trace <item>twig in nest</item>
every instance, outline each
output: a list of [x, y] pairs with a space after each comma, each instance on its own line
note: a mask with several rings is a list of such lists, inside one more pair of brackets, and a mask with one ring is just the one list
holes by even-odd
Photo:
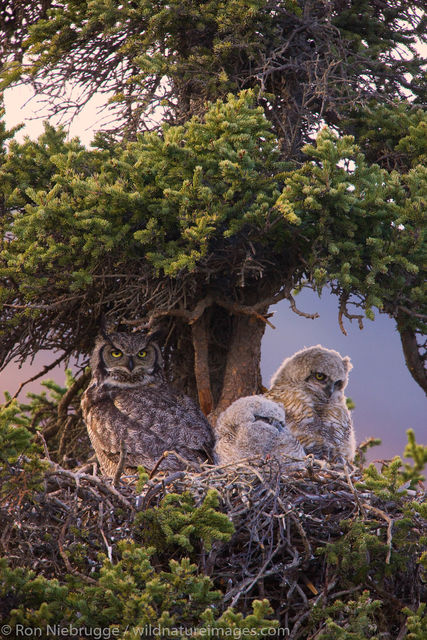
[[185, 471], [177, 471], [164, 478], [160, 479], [157, 483], [153, 484], [154, 480], [149, 480], [144, 488], [145, 493], [142, 504], [139, 508], [145, 510], [148, 506], [151, 501], [155, 496], [157, 494], [163, 490], [166, 494], [165, 488], [172, 483], [185, 477]]
[[289, 640], [293, 640], [297, 638], [299, 634], [297, 634], [298, 630], [301, 626], [303, 622], [307, 619], [312, 612], [312, 609], [324, 598], [324, 594], [320, 593], [318, 597], [315, 599], [314, 603], [311, 603], [309, 611], [306, 611], [295, 620], [292, 630], [289, 636]]
[[179, 454], [173, 450], [165, 450], [159, 459], [156, 463], [153, 469], [150, 474], [150, 480], [154, 476], [158, 469], [162, 461], [169, 456], [173, 455], [180, 461], [187, 466], [189, 466], [196, 471], [200, 471], [200, 466], [186, 459]]
[[58, 457], [61, 459], [64, 453], [67, 442], [67, 433], [69, 428], [73, 421], [73, 416], [69, 414], [62, 423], [60, 427], [61, 434], [60, 437], [58, 449]]
[[[275, 550], [260, 569], [257, 574], [254, 578], [250, 577], [245, 580], [244, 582], [239, 585], [240, 588], [233, 598], [230, 604], [230, 607], [234, 607], [237, 603], [241, 596], [249, 592], [252, 588], [258, 581], [260, 579], [277, 573], [279, 569], [279, 565], [273, 566], [270, 570], [266, 571], [266, 568], [274, 556], [281, 547], [275, 549]], [[231, 597], [232, 592], [228, 592], [224, 598], [224, 602]]]
[[10, 534], [13, 528], [13, 524], [6, 524], [6, 525], [0, 539], [0, 544], [6, 554], [9, 554], [9, 550], [7, 544], [10, 538]]
[[352, 482], [348, 469], [347, 463], [345, 461], [344, 464], [344, 470], [346, 475], [347, 481], [348, 484], [358, 506], [363, 516], [365, 516], [365, 513], [364, 508], [361, 502]]
[[64, 469], [55, 463], [49, 461], [52, 468], [46, 472], [50, 475], [55, 475], [68, 477], [73, 479], [78, 487], [80, 480], [85, 480], [92, 484], [97, 485], [100, 489], [106, 493], [109, 493], [113, 495], [129, 509], [133, 512], [134, 508], [132, 505], [114, 486], [110, 485], [108, 481], [105, 481], [96, 476], [81, 473], [77, 473]]
[[301, 537], [304, 547], [305, 553], [304, 558], [306, 564], [313, 556], [312, 548], [307, 537], [305, 532], [299, 520], [292, 514], [290, 514], [290, 518], [295, 525]]
[[47, 445], [46, 441], [43, 435], [39, 430], [37, 433], [37, 434], [42, 443], [43, 448], [45, 456], [47, 460], [51, 461], [50, 456]]
[[109, 544], [104, 532], [103, 527], [103, 509], [104, 507], [103, 502], [99, 502], [98, 513], [98, 527], [107, 550], [107, 556], [110, 562], [112, 562], [112, 546]]

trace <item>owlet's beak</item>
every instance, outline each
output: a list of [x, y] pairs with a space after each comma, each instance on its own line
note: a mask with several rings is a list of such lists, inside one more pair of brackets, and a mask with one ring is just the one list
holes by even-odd
[[335, 383], [331, 381], [326, 387], [326, 390], [329, 397], [331, 397], [335, 389]]

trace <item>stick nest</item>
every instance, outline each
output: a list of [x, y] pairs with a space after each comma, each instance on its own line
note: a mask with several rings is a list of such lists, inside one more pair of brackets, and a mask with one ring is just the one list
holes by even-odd
[[[118, 558], [117, 541], [132, 538], [147, 544], [143, 525], [136, 526], [139, 514], [160, 508], [166, 495], [191, 493], [195, 507], [202, 505], [208, 491], [217, 490], [219, 498], [219, 508], [234, 524], [234, 532], [228, 542], [216, 541], [210, 549], [197, 540], [191, 558], [222, 592], [224, 609], [230, 605], [246, 613], [254, 599], [268, 598], [278, 619], [298, 637], [297, 630], [311, 614], [312, 609], [367, 589], [386, 602], [391, 612], [399, 612], [405, 605], [414, 608], [427, 597], [419, 560], [422, 536], [426, 532], [426, 522], [419, 513], [414, 512], [402, 538], [408, 504], [425, 500], [424, 488], [409, 492], [398, 501], [385, 501], [369, 490], [356, 488], [361, 474], [358, 468], [344, 469], [309, 461], [305, 470], [283, 474], [274, 461], [262, 462], [245, 460], [240, 463], [221, 467], [206, 466], [165, 476], [157, 475], [146, 482], [140, 493], [135, 492], [136, 478], [124, 479], [115, 487], [109, 479], [96, 475], [96, 465], [71, 471], [47, 460], [41, 487], [35, 492], [26, 492], [25, 482], [17, 492], [10, 491], [3, 499], [0, 512], [1, 553], [8, 556], [11, 566], [24, 566], [48, 577], [63, 578], [65, 572], [80, 576], [85, 582], [94, 582], [102, 561], [101, 552], [114, 562]], [[156, 553], [158, 566], [166, 566], [170, 558], [189, 554], [170, 548]], [[359, 531], [359, 538], [351, 536], [351, 527], [357, 523], [363, 523], [365, 531]], [[363, 542], [363, 535], [377, 538], [378, 545], [374, 554], [372, 545]], [[347, 544], [342, 558], [337, 550], [331, 556], [331, 545]], [[404, 566], [395, 561], [405, 543]], [[374, 578], [380, 565], [384, 576], [380, 581]], [[17, 480], [23, 471], [16, 467], [12, 473]]]

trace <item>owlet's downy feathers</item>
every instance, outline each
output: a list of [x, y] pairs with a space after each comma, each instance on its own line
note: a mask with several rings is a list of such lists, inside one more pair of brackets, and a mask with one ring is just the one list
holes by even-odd
[[[151, 471], [164, 452], [172, 450], [190, 462], [200, 462], [212, 459], [214, 440], [212, 427], [193, 400], [171, 387], [164, 378], [161, 351], [153, 335], [145, 333], [131, 333], [111, 332], [98, 336], [91, 359], [92, 379], [82, 398], [82, 409], [88, 432], [104, 475], [114, 477], [120, 460], [124, 474], [134, 474], [139, 464]], [[171, 455], [162, 460], [158, 468], [163, 471], [177, 470], [186, 465], [175, 456]]]
[[284, 361], [272, 378], [271, 387], [265, 397], [282, 404], [285, 409], [287, 425], [292, 433], [299, 441], [307, 454], [313, 454], [315, 458], [328, 460], [332, 462], [352, 461], [355, 453], [355, 439], [351, 416], [346, 404], [344, 390], [347, 385], [349, 372], [352, 368], [350, 359], [342, 356], [336, 351], [317, 345], [299, 351]]
[[281, 405], [260, 395], [239, 398], [233, 403], [219, 416], [216, 428], [217, 441], [215, 451], [219, 464], [227, 464], [246, 458], [261, 457], [261, 459], [272, 458], [288, 469], [296, 469], [304, 466], [302, 462], [305, 456], [304, 449], [298, 441], [292, 434], [286, 425], [285, 413]]

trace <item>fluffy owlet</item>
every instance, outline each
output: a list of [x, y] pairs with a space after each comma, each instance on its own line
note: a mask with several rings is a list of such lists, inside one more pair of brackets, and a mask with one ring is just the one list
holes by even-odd
[[348, 380], [348, 374], [352, 367], [349, 357], [343, 357], [336, 351], [318, 345], [303, 349], [284, 361], [272, 378], [270, 389], [265, 395], [269, 398], [284, 405], [288, 427], [303, 446], [307, 454], [312, 454], [317, 458], [332, 461], [353, 460], [355, 451], [355, 440], [351, 416], [347, 408], [344, 393]]
[[217, 444], [215, 448], [218, 464], [225, 464], [249, 457], [258, 456], [275, 458], [288, 468], [299, 468], [303, 466], [302, 459], [306, 456], [303, 448], [286, 426], [285, 413], [280, 405], [262, 396], [255, 395], [241, 398], [232, 403], [219, 417], [216, 427]]
[[[188, 461], [198, 462], [211, 459], [214, 443], [213, 432], [209, 423], [192, 399], [174, 389], [166, 382], [163, 374], [161, 351], [153, 336], [146, 333], [115, 333], [99, 335], [91, 359], [92, 379], [82, 398], [82, 409], [88, 432], [103, 472], [107, 476], [114, 477], [120, 460], [124, 474], [135, 473], [139, 464], [151, 471], [165, 450], [173, 450]], [[162, 470], [175, 470], [183, 467], [183, 463], [176, 456], [167, 456], [158, 467]]]

